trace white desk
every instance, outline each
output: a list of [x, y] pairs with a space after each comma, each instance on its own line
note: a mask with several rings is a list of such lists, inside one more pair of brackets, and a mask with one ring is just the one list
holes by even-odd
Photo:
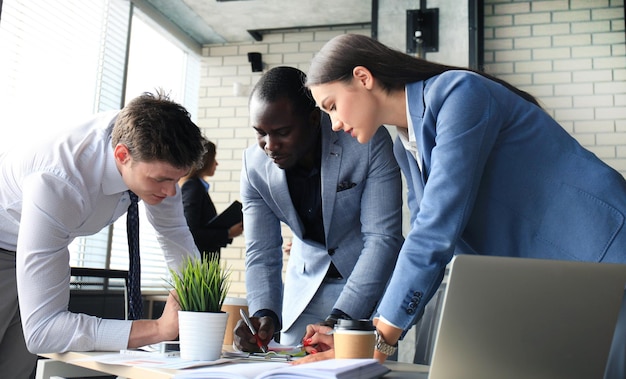
[[136, 366], [134, 367], [119, 365], [111, 365], [83, 359], [99, 355], [110, 354], [112, 352], [69, 352], [58, 354], [41, 354], [40, 356], [51, 359], [47, 360], [39, 360], [37, 366], [36, 379], [48, 379], [52, 376], [68, 377], [77, 376], [83, 377], [96, 376], [101, 376], [105, 374], [109, 374], [131, 379], [171, 379], [177, 371], [173, 370], [157, 369]]
[[[40, 356], [51, 359], [47, 360], [39, 360], [36, 375], [36, 379], [48, 379], [52, 376], [70, 377], [75, 376], [85, 377], [94, 376], [100, 376], [104, 374], [116, 375], [122, 377], [132, 379], [171, 379], [177, 371], [169, 369], [158, 369], [142, 367], [133, 367], [118, 365], [111, 365], [83, 359], [104, 354], [110, 354], [110, 352], [69, 352], [60, 354], [43, 354]], [[413, 364], [394, 362], [388, 362], [384, 364], [393, 371], [384, 376], [384, 378], [402, 379], [409, 378], [414, 379], [420, 373], [424, 373], [428, 371], [428, 366], [417, 365]]]

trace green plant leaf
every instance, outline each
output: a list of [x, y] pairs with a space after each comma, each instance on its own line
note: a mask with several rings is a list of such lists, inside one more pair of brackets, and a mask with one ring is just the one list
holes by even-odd
[[230, 285], [230, 269], [221, 266], [217, 257], [208, 258], [204, 257], [201, 259], [187, 258], [184, 263], [180, 274], [174, 270], [170, 270], [171, 276], [170, 284], [177, 293], [181, 310], [186, 311], [209, 312], [220, 312], [223, 302], [227, 295]]

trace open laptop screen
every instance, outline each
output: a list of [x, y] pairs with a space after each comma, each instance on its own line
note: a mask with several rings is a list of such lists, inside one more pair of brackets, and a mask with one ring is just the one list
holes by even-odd
[[626, 282], [626, 265], [487, 256], [461, 255], [454, 258], [452, 262], [429, 375], [429, 379], [474, 379], [559, 378], [576, 379], [602, 378]]

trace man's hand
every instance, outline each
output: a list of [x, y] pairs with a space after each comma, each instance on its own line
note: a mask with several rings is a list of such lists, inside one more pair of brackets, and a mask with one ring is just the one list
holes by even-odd
[[[240, 319], [235, 327], [233, 339], [234, 347], [242, 351], [251, 352], [260, 352], [261, 350], [257, 344], [255, 338], [250, 331], [247, 325]], [[260, 318], [256, 317], [250, 317], [250, 321], [257, 331], [259, 337], [265, 345], [268, 345], [272, 339], [274, 334], [274, 324], [271, 317], [264, 316]]]
[[159, 331], [164, 341], [173, 340], [177, 338], [179, 333], [178, 311], [181, 310], [179, 304], [177, 296], [175, 291], [170, 291], [162, 315], [157, 321]]
[[317, 325], [327, 327], [331, 329], [333, 329], [337, 322], [337, 319], [336, 319], [329, 317], [327, 319], [316, 324], [314, 325]]
[[283, 249], [284, 254], [289, 255], [290, 255], [291, 250], [292, 246], [292, 242], [290, 241], [284, 244]]
[[137, 320], [133, 321], [127, 346], [129, 348], [133, 348], [176, 339], [178, 335], [179, 331], [178, 312], [180, 309], [175, 291], [170, 291], [164, 310], [160, 318], [156, 320]]

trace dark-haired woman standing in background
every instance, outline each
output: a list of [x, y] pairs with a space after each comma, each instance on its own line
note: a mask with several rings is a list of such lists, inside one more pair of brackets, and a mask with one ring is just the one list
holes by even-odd
[[203, 165], [191, 171], [188, 175], [181, 179], [179, 183], [181, 188], [185, 217], [197, 247], [202, 254], [219, 258], [221, 249], [231, 243], [232, 239], [242, 234], [243, 230], [243, 223], [236, 224], [229, 228], [212, 228], [209, 223], [217, 214], [216, 209], [208, 192], [209, 184], [205, 178], [213, 176], [218, 165], [216, 158], [216, 145], [209, 141], [204, 141], [206, 152], [203, 158]]

